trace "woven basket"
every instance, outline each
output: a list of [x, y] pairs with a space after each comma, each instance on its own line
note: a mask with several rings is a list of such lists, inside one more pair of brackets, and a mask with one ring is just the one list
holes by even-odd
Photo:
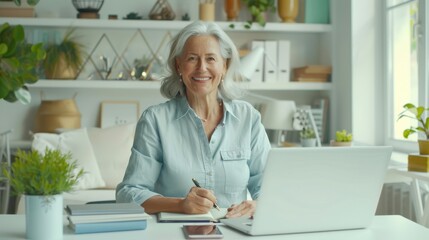
[[81, 116], [74, 98], [73, 99], [51, 100], [42, 100], [41, 104], [36, 114], [36, 123], [35, 132], [46, 132], [55, 133], [57, 129], [75, 129], [81, 127]]

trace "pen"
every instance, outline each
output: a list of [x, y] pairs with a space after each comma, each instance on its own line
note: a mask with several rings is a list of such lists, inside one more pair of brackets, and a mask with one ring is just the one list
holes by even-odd
[[[198, 182], [195, 178], [192, 178], [192, 180], [196, 187], [201, 188], [200, 184]], [[215, 202], [213, 205], [219, 212], [220, 210], [220, 209]]]

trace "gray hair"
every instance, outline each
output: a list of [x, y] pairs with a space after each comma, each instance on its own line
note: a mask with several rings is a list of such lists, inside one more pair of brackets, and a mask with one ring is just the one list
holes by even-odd
[[182, 54], [186, 42], [191, 36], [208, 35], [214, 36], [219, 42], [221, 55], [227, 62], [227, 70], [223, 80], [219, 85], [218, 98], [225, 100], [230, 100], [238, 98], [242, 96], [244, 92], [236, 86], [235, 82], [243, 79], [239, 71], [240, 64], [239, 55], [235, 45], [228, 35], [216, 24], [212, 22], [195, 21], [184, 28], [172, 39], [171, 46], [166, 68], [167, 72], [167, 76], [163, 77], [160, 91], [163, 96], [170, 99], [180, 96], [185, 96], [186, 92], [184, 84], [180, 82], [180, 77], [176, 68], [176, 58]]

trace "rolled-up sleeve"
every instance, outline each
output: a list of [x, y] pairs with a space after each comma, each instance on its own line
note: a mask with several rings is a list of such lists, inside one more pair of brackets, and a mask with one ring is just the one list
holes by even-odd
[[154, 192], [156, 182], [159, 176], [162, 165], [162, 155], [156, 122], [150, 109], [147, 109], [142, 115], [136, 128], [135, 137], [129, 162], [122, 182], [116, 187], [116, 198], [117, 202], [134, 202], [141, 205], [146, 200], [155, 195], [159, 195], [159, 193]]

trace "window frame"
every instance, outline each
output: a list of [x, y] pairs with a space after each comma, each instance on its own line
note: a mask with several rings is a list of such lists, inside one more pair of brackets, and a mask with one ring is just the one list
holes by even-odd
[[[386, 96], [385, 102], [386, 110], [384, 115], [385, 129], [385, 145], [391, 145], [397, 151], [410, 153], [418, 151], [418, 147], [416, 141], [404, 140], [399, 140], [393, 139], [393, 131], [394, 121], [396, 121], [398, 117], [393, 115], [393, 87], [390, 80], [392, 77], [392, 67], [390, 63], [392, 53], [389, 48], [391, 45], [389, 42], [389, 31], [392, 27], [389, 22], [388, 7], [388, 0], [384, 0], [383, 11], [383, 39], [384, 47], [383, 52], [384, 60], [383, 58], [384, 66], [384, 77]], [[418, 36], [418, 83], [419, 87], [418, 105], [423, 105], [429, 108], [429, 93], [428, 86], [429, 88], [428, 73], [429, 67], [427, 67], [429, 54], [428, 53], [428, 40], [429, 26], [428, 22], [429, 6], [426, 2], [426, 0], [409, 0], [400, 4], [406, 4], [414, 1], [418, 1], [418, 24], [416, 29]]]

